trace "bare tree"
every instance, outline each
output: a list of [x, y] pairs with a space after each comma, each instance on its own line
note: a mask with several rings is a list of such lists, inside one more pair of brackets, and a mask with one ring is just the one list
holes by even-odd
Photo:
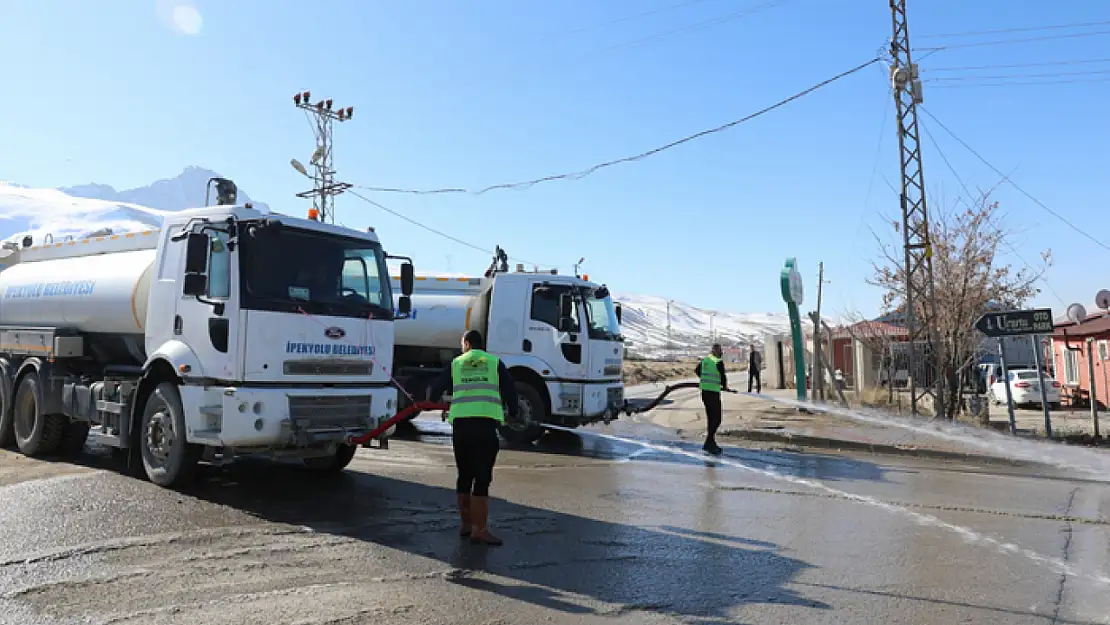
[[[930, 220], [930, 238], [935, 284], [938, 331], [942, 342], [943, 369], [946, 380], [946, 418], [954, 419], [962, 403], [960, 380], [964, 372], [978, 358], [982, 335], [973, 327], [976, 320], [992, 306], [1019, 308], [1041, 291], [1034, 285], [1052, 263], [1049, 249], [1040, 254], [1041, 266], [1035, 268], [1028, 265], [1016, 270], [1000, 258], [1000, 252], [1012, 249], [1008, 240], [1010, 233], [998, 223], [998, 203], [991, 201], [985, 192], [974, 205], [934, 210]], [[900, 244], [886, 243], [877, 237], [882, 256], [873, 264], [874, 274], [867, 282], [884, 290], [883, 309], [888, 312], [903, 310], [905, 293], [904, 258]], [[921, 302], [916, 302], [915, 318], [924, 321], [925, 309]], [[893, 232], [900, 234], [900, 222], [894, 222]], [[932, 206], [942, 206], [942, 202], [934, 202]]]

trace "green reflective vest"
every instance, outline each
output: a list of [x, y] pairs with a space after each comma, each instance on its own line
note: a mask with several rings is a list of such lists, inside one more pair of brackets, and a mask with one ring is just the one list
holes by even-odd
[[706, 391], [721, 392], [721, 377], [718, 368], [719, 359], [711, 355], [702, 359], [700, 366], [700, 389]]
[[477, 417], [492, 418], [503, 424], [504, 417], [499, 387], [498, 358], [481, 350], [472, 349], [453, 360], [451, 366], [452, 388], [448, 419], [451, 424], [457, 418], [472, 418]]

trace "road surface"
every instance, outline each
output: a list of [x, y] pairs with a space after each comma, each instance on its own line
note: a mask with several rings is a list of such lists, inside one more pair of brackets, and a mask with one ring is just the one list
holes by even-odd
[[532, 449], [501, 451], [493, 489], [493, 527], [507, 542], [500, 548], [475, 547], [458, 540], [451, 449], [444, 424], [422, 417], [419, 438], [393, 441], [388, 451], [361, 450], [347, 473], [321, 480], [295, 466], [256, 461], [203, 469], [198, 485], [180, 494], [122, 475], [103, 450], [90, 449], [74, 462], [39, 462], [0, 450], [0, 624], [295, 625], [426, 624], [914, 623], [1110, 623], [1110, 586], [1099, 577], [1107, 564], [1107, 486], [1044, 470], [985, 467], [876, 456], [845, 456], [729, 448], [718, 463], [699, 453], [698, 444], [646, 423], [619, 422], [592, 430], [629, 440], [553, 432]]

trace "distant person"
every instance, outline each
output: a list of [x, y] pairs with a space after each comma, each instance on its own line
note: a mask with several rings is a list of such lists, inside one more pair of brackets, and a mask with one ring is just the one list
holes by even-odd
[[707, 418], [707, 435], [702, 450], [714, 455], [722, 454], [722, 449], [716, 444], [715, 435], [722, 421], [721, 391], [728, 389], [727, 380], [724, 363], [722, 359], [723, 351], [720, 344], [714, 344], [711, 349], [711, 354], [701, 360], [695, 369], [695, 373], [699, 378], [703, 404]]
[[488, 496], [499, 445], [497, 427], [504, 423], [504, 407], [512, 419], [517, 417], [518, 399], [510, 373], [500, 359], [484, 351], [483, 337], [477, 330], [469, 330], [461, 339], [462, 354], [454, 359], [450, 367], [430, 387], [429, 399], [439, 399], [450, 386], [451, 396], [448, 420], [452, 428], [452, 440], [457, 471], [457, 498], [461, 522], [460, 537], [469, 537], [471, 543], [498, 546], [504, 542], [488, 530]]
[[761, 393], [761, 381], [762, 353], [752, 347], [749, 357], [748, 368], [748, 392], [752, 393], [752, 384], [754, 379], [756, 387], [756, 393]]

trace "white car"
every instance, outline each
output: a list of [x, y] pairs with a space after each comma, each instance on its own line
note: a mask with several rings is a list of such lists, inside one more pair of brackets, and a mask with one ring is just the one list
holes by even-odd
[[[1010, 390], [1014, 405], [1027, 404], [1033, 404], [1040, 405], [1042, 401], [1038, 373], [1035, 369], [1016, 369], [1008, 371], [1009, 375]], [[1045, 395], [1051, 408], [1055, 409], [1060, 407], [1061, 397], [1060, 390], [1061, 384], [1050, 376], [1044, 375]], [[990, 387], [990, 399], [996, 404], [1006, 403], [1006, 389], [1002, 380], [996, 380]]]

